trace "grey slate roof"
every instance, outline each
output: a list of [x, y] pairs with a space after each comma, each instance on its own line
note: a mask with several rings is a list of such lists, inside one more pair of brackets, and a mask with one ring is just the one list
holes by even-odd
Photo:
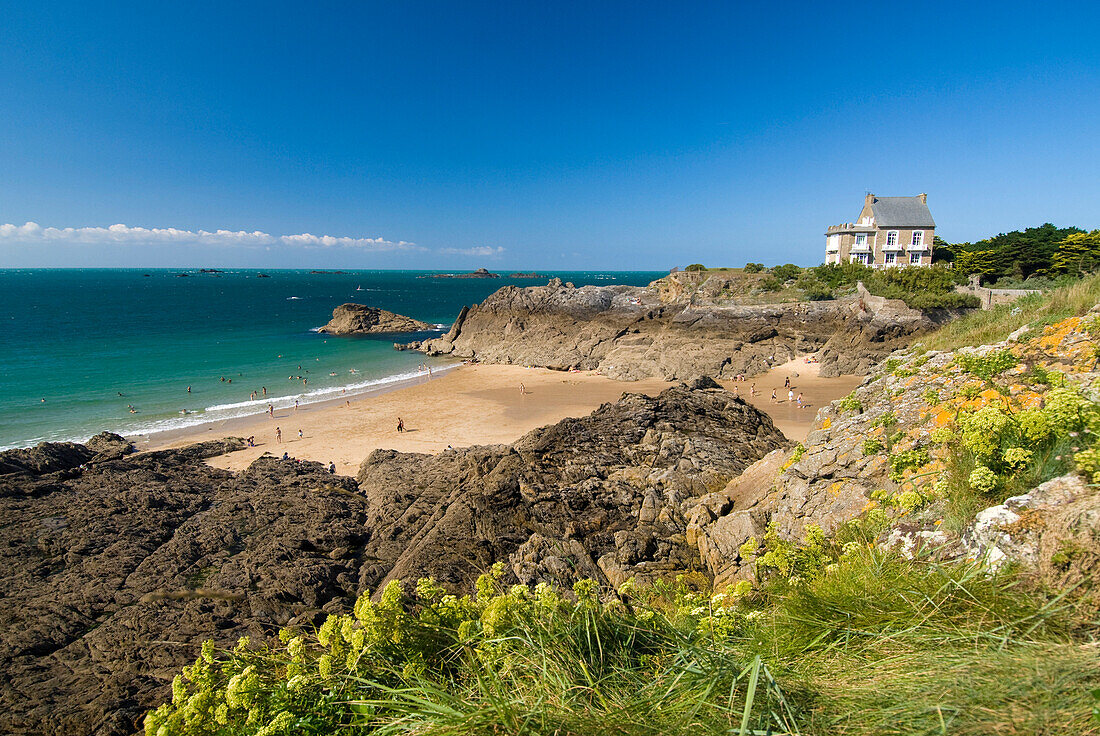
[[925, 227], [932, 228], [936, 226], [928, 207], [918, 196], [911, 197], [875, 197], [872, 202], [872, 209], [877, 227]]

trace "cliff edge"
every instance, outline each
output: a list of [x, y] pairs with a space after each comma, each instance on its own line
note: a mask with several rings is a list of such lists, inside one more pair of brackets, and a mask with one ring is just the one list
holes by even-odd
[[630, 380], [652, 377], [675, 380], [702, 374], [721, 378], [763, 372], [800, 354], [818, 353], [822, 375], [863, 374], [892, 351], [909, 343], [913, 337], [958, 316], [953, 310], [912, 310], [902, 302], [860, 293], [836, 300], [767, 304], [743, 304], [726, 292], [730, 285], [717, 276], [695, 286], [669, 276], [646, 287], [616, 286], [572, 286], [554, 278], [545, 287], [503, 287], [479, 304], [463, 309], [446, 336], [408, 345], [431, 355], [446, 355], [492, 363], [532, 365], [561, 369], [595, 370], [615, 379]]

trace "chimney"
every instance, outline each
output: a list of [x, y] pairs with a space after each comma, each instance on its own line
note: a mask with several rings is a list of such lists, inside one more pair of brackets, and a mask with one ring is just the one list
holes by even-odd
[[927, 204], [927, 195], [926, 193], [922, 193], [918, 195], [918, 197], [923, 204]]
[[875, 195], [869, 192], [865, 196], [865, 205], [868, 206], [873, 204], [875, 197]]

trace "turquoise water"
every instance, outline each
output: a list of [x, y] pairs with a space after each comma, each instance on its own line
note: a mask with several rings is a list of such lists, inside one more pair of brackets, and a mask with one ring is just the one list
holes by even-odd
[[[545, 280], [417, 278], [425, 272], [381, 271], [312, 274], [307, 271], [266, 271], [270, 278], [257, 278], [259, 271], [230, 271], [218, 274], [173, 270], [0, 270], [0, 449], [32, 445], [41, 441], [82, 440], [102, 430], [135, 435], [263, 412], [271, 402], [278, 408], [327, 400], [415, 376], [420, 363], [445, 364], [391, 348], [394, 340], [405, 341], [442, 333], [464, 305], [478, 302], [503, 285], [544, 285]], [[311, 332], [328, 321], [335, 306], [351, 301], [376, 306], [440, 325], [438, 333], [341, 338]], [[664, 274], [647, 272], [543, 272], [578, 284], [644, 284]], [[250, 399], [251, 391], [262, 392], [256, 402]]]

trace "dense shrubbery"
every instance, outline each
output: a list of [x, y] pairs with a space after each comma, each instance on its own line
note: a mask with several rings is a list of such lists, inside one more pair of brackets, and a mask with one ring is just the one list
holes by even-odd
[[745, 264], [743, 271], [747, 274], [752, 274], [762, 272], [765, 268], [763, 263], [749, 262]]
[[856, 263], [828, 264], [806, 269], [799, 281], [799, 285], [809, 299], [821, 299], [853, 286], [861, 280], [870, 293], [882, 297], [902, 300], [910, 307], [919, 309], [977, 307], [979, 301], [972, 296], [956, 293], [954, 289], [957, 277], [955, 272], [943, 266], [936, 266], [929, 268], [903, 268], [875, 269]]
[[688, 265], [685, 269], [685, 271], [692, 272], [703, 271], [707, 270], [703, 264], [695, 263]]

